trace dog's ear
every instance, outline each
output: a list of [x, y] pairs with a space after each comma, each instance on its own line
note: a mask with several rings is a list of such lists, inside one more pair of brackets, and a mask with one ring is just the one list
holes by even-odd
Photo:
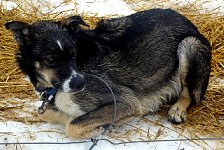
[[20, 45], [24, 45], [25, 43], [29, 43], [30, 41], [30, 40], [32, 29], [31, 25], [28, 24], [28, 23], [17, 21], [10, 21], [12, 22], [7, 22], [5, 25], [6, 28], [12, 31], [15, 39]]
[[77, 15], [73, 16], [72, 16], [68, 18], [61, 20], [60, 22], [62, 25], [63, 26], [74, 31], [78, 30], [79, 29], [79, 25], [81, 25], [89, 27], [89, 25], [85, 23], [81, 17], [79, 16], [75, 16]]

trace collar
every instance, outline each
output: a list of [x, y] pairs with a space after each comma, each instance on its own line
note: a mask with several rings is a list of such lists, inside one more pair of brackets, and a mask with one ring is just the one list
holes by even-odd
[[57, 89], [53, 87], [51, 87], [46, 89], [45, 88], [44, 92], [41, 93], [41, 99], [39, 100], [43, 101], [41, 106], [38, 108], [38, 112], [39, 114], [43, 114], [46, 110], [49, 103], [53, 103], [54, 98], [57, 92]]

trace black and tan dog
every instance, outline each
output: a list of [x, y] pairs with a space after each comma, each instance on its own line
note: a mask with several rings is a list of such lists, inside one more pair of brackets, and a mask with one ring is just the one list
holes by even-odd
[[117, 102], [117, 113], [115, 121], [118, 122], [132, 116], [143, 115], [149, 112], [155, 112], [164, 103], [171, 101], [175, 101], [175, 103], [168, 112], [169, 120], [176, 123], [182, 122], [187, 120], [187, 109], [191, 102], [199, 103], [205, 93], [208, 83], [210, 71], [211, 48], [207, 40], [202, 36], [194, 25], [186, 18], [173, 10], [167, 9], [154, 9], [136, 13], [125, 17], [102, 20], [97, 25], [94, 30], [84, 29], [80, 26], [89, 26], [78, 16], [74, 16], [61, 21], [38, 21], [32, 24], [16, 21], [9, 22], [5, 25], [7, 29], [12, 30], [15, 38], [19, 45], [19, 50], [17, 54], [17, 60], [20, 67], [30, 78], [37, 91], [43, 91], [49, 87], [55, 87], [58, 91], [55, 97], [55, 102], [44, 114], [40, 115], [41, 119], [48, 122], [66, 124], [66, 133], [70, 138], [77, 139], [82, 139], [95, 137], [103, 132], [106, 125], [112, 124], [113, 119], [114, 107], [113, 100], [110, 93], [94, 78], [87, 82], [84, 74], [93, 74], [98, 76], [105, 80], [111, 87], [114, 92]]

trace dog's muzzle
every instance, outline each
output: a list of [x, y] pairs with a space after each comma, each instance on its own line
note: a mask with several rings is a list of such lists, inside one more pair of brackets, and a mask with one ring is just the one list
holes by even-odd
[[62, 86], [62, 92], [76, 92], [80, 91], [84, 88], [85, 84], [85, 80], [83, 76], [79, 74], [75, 74], [77, 75], [73, 75], [66, 80]]

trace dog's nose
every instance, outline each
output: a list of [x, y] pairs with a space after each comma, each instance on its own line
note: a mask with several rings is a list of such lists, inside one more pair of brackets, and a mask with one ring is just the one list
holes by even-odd
[[85, 85], [85, 80], [82, 75], [77, 74], [76, 76], [72, 76], [71, 83], [70, 81], [69, 86], [71, 90], [71, 91], [75, 92], [79, 91], [83, 89]]

